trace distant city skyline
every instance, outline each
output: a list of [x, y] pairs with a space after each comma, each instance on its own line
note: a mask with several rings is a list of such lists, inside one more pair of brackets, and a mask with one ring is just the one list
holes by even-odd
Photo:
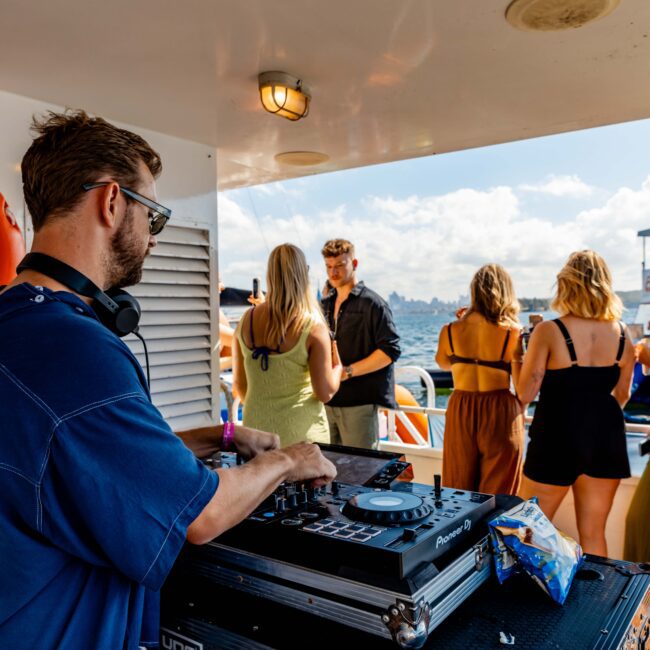
[[[393, 311], [444, 312], [452, 311], [462, 306], [467, 306], [471, 303], [468, 295], [462, 295], [455, 300], [443, 301], [434, 296], [428, 300], [418, 299], [410, 299], [395, 292], [390, 292], [387, 299]], [[542, 297], [532, 296], [519, 296], [521, 311], [544, 311], [549, 310], [552, 296]], [[641, 290], [617, 292], [626, 308], [634, 309], [638, 306], [641, 296]]]
[[478, 267], [487, 262], [499, 262], [511, 273], [517, 294], [528, 298], [552, 296], [555, 277], [570, 252], [585, 248], [595, 248], [610, 264], [616, 291], [640, 289], [642, 245], [636, 231], [650, 227], [650, 157], [646, 151], [650, 136], [650, 120], [635, 122], [453, 153], [302, 178], [219, 194], [219, 263], [222, 280], [229, 286], [249, 287], [254, 276], [264, 279], [267, 255], [274, 246], [289, 240], [305, 250], [315, 285], [325, 282], [325, 271], [319, 249], [327, 238], [347, 237], [356, 245], [360, 278], [386, 298], [393, 291], [410, 299], [430, 300], [433, 295], [448, 302], [468, 293], [470, 279]]

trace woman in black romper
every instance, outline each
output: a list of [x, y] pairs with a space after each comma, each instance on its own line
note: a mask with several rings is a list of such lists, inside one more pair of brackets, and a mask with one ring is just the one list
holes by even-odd
[[606, 556], [605, 526], [620, 480], [630, 476], [622, 408], [629, 398], [634, 362], [634, 350], [624, 325], [619, 322], [623, 306], [612, 289], [610, 273], [604, 260], [594, 251], [573, 252], [557, 277], [557, 290], [551, 307], [561, 315], [559, 319], [538, 324], [532, 334], [517, 386], [518, 396], [522, 402], [531, 402], [539, 391], [539, 400], [529, 432], [530, 437], [520, 494], [523, 498], [538, 497], [540, 507], [548, 517], [552, 518], [569, 488], [573, 488], [577, 525], [581, 544], [585, 552]]

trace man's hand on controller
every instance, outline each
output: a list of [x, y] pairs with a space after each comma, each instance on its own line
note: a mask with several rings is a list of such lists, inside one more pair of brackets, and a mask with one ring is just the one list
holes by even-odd
[[292, 462], [292, 466], [286, 477], [286, 481], [301, 481], [310, 480], [312, 484], [317, 487], [324, 485], [332, 481], [336, 477], [337, 471], [333, 463], [324, 456], [318, 446], [312, 443], [301, 442], [282, 449], [282, 451], [288, 455]]
[[238, 453], [247, 459], [249, 459], [268, 451], [280, 448], [280, 439], [278, 435], [247, 427], [236, 425], [234, 429], [234, 433], [233, 442]]

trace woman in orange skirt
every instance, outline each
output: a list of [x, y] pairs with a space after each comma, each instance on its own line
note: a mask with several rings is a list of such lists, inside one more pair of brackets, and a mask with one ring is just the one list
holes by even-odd
[[447, 406], [443, 450], [443, 486], [495, 494], [499, 493], [516, 494], [521, 480], [524, 445], [524, 422], [522, 406], [510, 389], [512, 374], [518, 375], [521, 362], [520, 327], [517, 317], [519, 310], [511, 278], [503, 267], [489, 263], [478, 270], [470, 285], [471, 305], [459, 315], [458, 320], [442, 327], [436, 358], [439, 368], [452, 371], [454, 389]]

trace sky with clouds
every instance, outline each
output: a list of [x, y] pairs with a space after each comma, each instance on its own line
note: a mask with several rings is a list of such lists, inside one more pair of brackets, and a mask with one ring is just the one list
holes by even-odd
[[225, 285], [248, 288], [254, 276], [264, 278], [267, 253], [279, 243], [291, 242], [303, 248], [311, 268], [313, 282], [320, 284], [326, 280], [320, 250], [327, 238], [344, 237], [356, 244], [360, 279], [386, 297], [392, 290], [408, 298], [453, 300], [466, 293], [474, 270], [486, 262], [500, 262], [511, 274], [520, 297], [546, 297], [552, 294], [554, 278], [571, 251], [592, 247], [606, 259], [612, 271], [616, 290], [640, 289], [641, 241], [635, 233], [650, 226], [650, 120], [631, 123], [340, 172], [221, 193], [219, 197], [219, 265]]

